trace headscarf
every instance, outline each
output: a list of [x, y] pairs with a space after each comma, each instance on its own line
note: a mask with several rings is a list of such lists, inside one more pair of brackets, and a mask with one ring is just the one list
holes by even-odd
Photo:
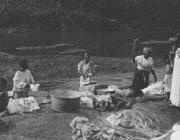
[[152, 53], [152, 49], [148, 47], [144, 47], [143, 49], [143, 53], [147, 54], [151, 54]]

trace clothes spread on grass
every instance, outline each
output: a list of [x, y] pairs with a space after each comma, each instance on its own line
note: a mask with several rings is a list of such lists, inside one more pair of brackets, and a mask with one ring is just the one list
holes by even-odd
[[[89, 108], [93, 108], [99, 111], [107, 111], [114, 110], [116, 108], [125, 107], [127, 103], [127, 101], [123, 96], [122, 92], [119, 88], [118, 92], [119, 91], [118, 93], [114, 92], [113, 93], [109, 92], [105, 93], [107, 94], [95, 95], [94, 93], [88, 92], [83, 94], [81, 98], [81, 105]], [[112, 92], [112, 89], [111, 90]]]
[[39, 105], [37, 101], [34, 97], [29, 97], [27, 98], [11, 99], [9, 101], [7, 108], [9, 113], [12, 114], [20, 114], [25, 113], [32, 112], [36, 110], [39, 110], [40, 109]]
[[135, 127], [133, 123], [130, 122], [132, 121], [129, 121], [121, 119], [123, 117], [123, 113], [122, 115], [121, 113], [116, 115], [114, 114], [113, 114], [109, 116], [106, 118], [107, 122], [109, 122], [111, 125], [116, 127], [119, 126], [126, 128], [130, 128], [128, 129], [133, 128]]
[[72, 139], [75, 140], [119, 140], [121, 134], [119, 133], [121, 132], [116, 131], [113, 129], [105, 127], [100, 128], [100, 126], [89, 121], [89, 119], [85, 117], [75, 117], [70, 124], [70, 126], [73, 130], [72, 132], [73, 134]]
[[144, 89], [142, 89], [142, 91], [144, 94], [155, 95], [161, 95], [165, 93], [164, 90], [164, 84], [161, 80], [161, 82], [157, 82], [150, 85], [148, 87]]
[[132, 110], [125, 110], [120, 112], [116, 114], [112, 114], [107, 117], [106, 120], [110, 125], [116, 128], [118, 128], [118, 127], [122, 129], [134, 130], [138, 132], [142, 132], [148, 136], [151, 137], [156, 136], [160, 134], [156, 129], [157, 129], [157, 124], [161, 123], [160, 122], [159, 118], [155, 117], [157, 116], [153, 114], [148, 110], [143, 110], [144, 113], [145, 111], [145, 114], [143, 114], [142, 115], [142, 110], [134, 109]]

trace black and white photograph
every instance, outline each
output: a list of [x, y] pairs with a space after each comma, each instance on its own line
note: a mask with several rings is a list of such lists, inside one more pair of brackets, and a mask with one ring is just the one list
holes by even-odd
[[180, 140], [180, 0], [0, 0], [0, 140]]

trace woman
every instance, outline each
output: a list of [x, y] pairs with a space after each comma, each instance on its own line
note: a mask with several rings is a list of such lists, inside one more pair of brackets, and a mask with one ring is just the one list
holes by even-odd
[[15, 98], [19, 98], [28, 97], [28, 93], [30, 88], [30, 84], [34, 84], [35, 82], [35, 81], [29, 69], [28, 71], [28, 67], [29, 68], [27, 60], [21, 60], [19, 64], [19, 68], [20, 67], [18, 71], [16, 72], [14, 77], [13, 80], [13, 88], [14, 96]]
[[84, 55], [84, 60], [79, 62], [78, 67], [78, 72], [80, 75], [80, 86], [84, 86], [90, 84], [91, 84], [91, 78], [94, 73], [94, 64], [91, 60], [90, 62], [90, 57], [89, 53], [86, 52]]
[[174, 61], [173, 74], [172, 79], [171, 90], [170, 99], [171, 103], [170, 106], [173, 106], [180, 107], [180, 48], [178, 48], [176, 52], [175, 58]]
[[141, 96], [142, 95], [142, 91], [141, 90], [149, 85], [149, 78], [150, 72], [154, 77], [156, 83], [157, 79], [157, 78], [155, 73], [153, 69], [153, 60], [151, 56], [152, 52], [152, 49], [147, 47], [146, 47], [144, 48], [143, 49], [143, 55], [135, 56], [137, 57], [133, 58], [133, 63], [136, 63], [137, 65], [137, 67], [135, 71], [134, 76], [132, 87], [133, 91], [135, 97]]

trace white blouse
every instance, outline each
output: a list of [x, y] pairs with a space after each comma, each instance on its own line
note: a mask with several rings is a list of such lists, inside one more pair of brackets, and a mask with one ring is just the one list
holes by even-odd
[[135, 60], [137, 64], [137, 69], [140, 70], [148, 70], [152, 69], [153, 65], [153, 61], [152, 57], [150, 57], [147, 59], [144, 58], [144, 55], [140, 55], [140, 56], [135, 57]]
[[88, 76], [89, 73], [93, 73], [94, 71], [94, 63], [92, 61], [86, 64], [85, 65], [84, 61], [81, 61], [78, 65], [78, 71], [79, 71], [85, 75]]
[[30, 84], [35, 82], [33, 77], [30, 71], [31, 70], [26, 70], [24, 71], [18, 71], [16, 72], [14, 77], [13, 80], [14, 81], [13, 90], [15, 91], [20, 90], [18, 89], [22, 86], [19, 85], [23, 83]]

